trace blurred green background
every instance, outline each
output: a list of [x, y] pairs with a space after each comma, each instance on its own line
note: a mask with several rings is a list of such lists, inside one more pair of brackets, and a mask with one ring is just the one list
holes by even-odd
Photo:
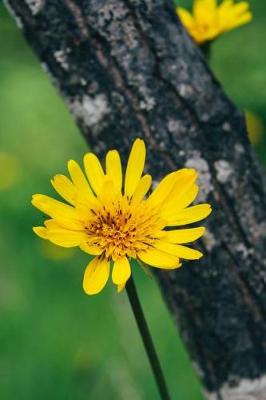
[[[86, 399], [125, 399], [130, 400], [159, 399], [143, 348], [125, 294], [117, 295], [111, 284], [97, 297], [86, 297], [81, 288], [83, 273], [89, 258], [80, 252], [53, 246], [33, 235], [31, 227], [40, 222], [40, 215], [30, 204], [31, 194], [36, 193], [52, 193], [49, 181], [54, 174], [64, 172], [67, 160], [73, 158], [80, 161], [86, 150], [86, 146], [64, 105], [4, 7], [0, 5], [0, 201], [0, 250], [1, 254], [0, 277], [0, 399], [7, 400]], [[252, 23], [225, 35], [214, 43], [211, 62], [214, 70], [230, 96], [241, 108], [250, 110], [249, 121], [256, 146], [262, 160], [266, 159], [266, 149], [263, 125], [266, 118], [266, 62], [265, 33], [266, 3], [261, 0], [251, 0], [254, 19]], [[202, 400], [199, 384], [168, 311], [162, 299], [155, 280], [150, 280], [140, 271], [134, 271], [140, 295], [169, 384], [174, 400]], [[188, 6], [191, 2], [181, 1], [177, 4]]]

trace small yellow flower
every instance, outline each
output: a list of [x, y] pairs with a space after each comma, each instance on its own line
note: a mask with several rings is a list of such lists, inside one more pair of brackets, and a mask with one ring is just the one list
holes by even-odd
[[79, 246], [81, 250], [95, 257], [88, 265], [84, 273], [83, 288], [87, 294], [95, 294], [101, 291], [107, 282], [112, 265], [112, 279], [119, 291], [123, 289], [131, 274], [130, 259], [136, 259], [151, 266], [166, 269], [174, 269], [180, 267], [180, 258], [192, 260], [200, 258], [203, 253], [182, 245], [195, 240], [203, 235], [205, 228], [177, 229], [173, 228], [202, 220], [210, 214], [211, 208], [209, 204], [202, 204], [188, 207], [196, 197], [199, 189], [196, 183], [197, 174], [194, 169], [182, 169], [168, 174], [159, 184], [149, 197], [146, 196], [152, 184], [151, 175], [142, 176], [145, 162], [146, 149], [143, 140], [137, 139], [133, 145], [126, 168], [124, 186], [120, 156], [116, 150], [112, 150], [107, 153], [104, 171], [97, 157], [92, 153], [87, 153], [84, 158], [86, 177], [78, 164], [72, 160], [67, 164], [71, 180], [63, 175], [56, 175], [52, 181], [53, 188], [70, 204], [65, 204], [47, 196], [39, 194], [33, 195], [32, 204], [51, 218], [44, 222], [45, 227], [33, 227], [34, 232], [42, 238], [50, 240], [54, 244], [65, 247]]
[[185, 9], [177, 6], [176, 11], [180, 18], [183, 24], [197, 44], [202, 45], [204, 42], [209, 41], [226, 32], [238, 27], [251, 21], [252, 17], [252, 13], [250, 11], [248, 2], [244, 1], [237, 3], [232, 0], [223, 0], [220, 5], [217, 4], [217, 0], [194, 0], [192, 15]]

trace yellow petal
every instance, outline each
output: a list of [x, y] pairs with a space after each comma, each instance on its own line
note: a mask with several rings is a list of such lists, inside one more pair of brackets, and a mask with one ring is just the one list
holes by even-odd
[[219, 15], [225, 18], [228, 17], [230, 18], [233, 15], [241, 14], [249, 10], [249, 3], [244, 1], [240, 2], [235, 4], [233, 1], [229, 0], [224, 0], [220, 5], [218, 8], [218, 11]]
[[44, 222], [45, 227], [49, 230], [56, 230], [60, 229], [65, 228], [64, 226], [60, 225], [61, 224], [57, 221], [53, 219], [49, 219]]
[[158, 240], [154, 245], [158, 249], [165, 252], [170, 254], [179, 258], [185, 258], [183, 259], [193, 260], [201, 258], [203, 254], [197, 250], [184, 246], [176, 244], [169, 243], [162, 241]]
[[73, 230], [78, 229], [82, 229], [82, 225], [79, 218], [78, 214], [75, 209], [69, 205], [65, 204], [54, 199], [48, 196], [39, 194], [35, 194], [32, 198], [32, 204], [37, 208], [46, 214], [55, 219], [59, 220], [62, 225]]
[[133, 194], [131, 203], [134, 204], [141, 202], [151, 187], [152, 179], [150, 175], [146, 175], [142, 177], [139, 182], [134, 193]]
[[77, 192], [80, 198], [80, 199], [84, 199], [90, 201], [94, 199], [94, 196], [86, 178], [82, 170], [78, 164], [78, 163], [71, 159], [68, 163], [68, 167], [69, 173], [73, 182], [77, 189]]
[[244, 1], [240, 2], [234, 5], [233, 9], [234, 13], [239, 15], [245, 13], [249, 8], [249, 3]]
[[162, 205], [161, 214], [163, 219], [174, 219], [176, 214], [181, 210], [185, 208], [191, 204], [195, 199], [197, 196], [199, 190], [198, 186], [194, 184], [194, 185], [181, 188], [179, 193], [173, 194], [172, 199], [172, 200], [167, 203]]
[[85, 232], [66, 230], [68, 229], [60, 229], [56, 230], [48, 230], [47, 234], [47, 238], [53, 243], [62, 247], [66, 247], [66, 248], [79, 246], [87, 237], [85, 233]]
[[117, 292], [119, 293], [124, 290], [124, 289], [126, 285], [126, 283], [119, 285], [117, 285]]
[[202, 227], [196, 227], [198, 228], [184, 229], [166, 231], [164, 236], [163, 239], [168, 242], [173, 243], [182, 244], [192, 242], [196, 240], [201, 237], [204, 233], [206, 228]]
[[252, 14], [249, 10], [249, 3], [243, 1], [236, 4], [229, 0], [225, 0], [218, 9], [219, 23], [223, 32], [230, 30], [247, 23], [252, 19]]
[[126, 256], [122, 258], [117, 260], [114, 263], [112, 274], [112, 281], [117, 285], [125, 285], [125, 284], [130, 277], [131, 275], [131, 269], [130, 264]]
[[181, 265], [178, 258], [172, 255], [166, 253], [160, 250], [153, 247], [150, 247], [150, 248], [146, 250], [139, 253], [138, 254], [138, 258], [145, 263], [154, 267], [168, 269], [174, 269], [180, 267]]
[[199, 191], [199, 187], [195, 184], [188, 189], [181, 192], [179, 196], [177, 196], [176, 200], [180, 209], [186, 208], [188, 206], [195, 200], [197, 196]]
[[154, 206], [158, 205], [165, 201], [165, 200], [174, 187], [176, 179], [176, 172], [172, 172], [164, 177], [155, 189], [151, 194], [148, 199], [148, 202], [152, 204]]
[[194, 20], [192, 15], [185, 9], [181, 7], [177, 7], [176, 10], [177, 15], [179, 16], [182, 23], [189, 31], [194, 24]]
[[106, 158], [106, 174], [113, 180], [115, 189], [117, 192], [121, 192], [122, 188], [122, 170], [121, 161], [119, 153], [116, 150], [112, 150], [107, 153]]
[[76, 203], [77, 197], [77, 190], [75, 186], [73, 184], [66, 176], [57, 174], [54, 177], [51, 181], [52, 185], [59, 195], [69, 203], [73, 205], [77, 204]]
[[136, 139], [132, 147], [129, 157], [126, 170], [125, 179], [125, 194], [130, 198], [135, 191], [140, 179], [143, 172], [145, 162], [146, 150], [145, 146], [144, 141], [140, 139]]
[[182, 188], [186, 189], [187, 186], [191, 186], [195, 181], [197, 177], [197, 173], [194, 169], [184, 168], [166, 175], [158, 185], [154, 191], [149, 197], [149, 201], [154, 205], [158, 205], [163, 203], [167, 204], [167, 203], [172, 201], [174, 196], [176, 197], [180, 190], [182, 191]]
[[91, 295], [99, 293], [103, 289], [107, 282], [109, 277], [110, 267], [110, 263], [105, 259], [100, 259], [96, 257], [87, 265], [84, 275], [83, 284], [83, 288], [86, 294]]
[[233, 21], [232, 22], [230, 26], [228, 26], [228, 30], [231, 29], [239, 27], [251, 21], [252, 20], [252, 16], [251, 12], [246, 12], [246, 13], [240, 16], [239, 16]]
[[109, 203], [109, 206], [114, 196], [114, 182], [109, 177], [105, 177], [101, 190], [98, 197], [100, 202], [103, 204], [101, 205], [105, 205]]
[[80, 244], [80, 249], [85, 252], [91, 255], [101, 255], [103, 251], [103, 250], [95, 245], [89, 245], [88, 243], [84, 242]]
[[219, 6], [218, 9], [227, 8], [229, 8], [234, 5], [234, 0], [223, 0]]
[[215, 15], [217, 8], [217, 0], [195, 0], [193, 4], [193, 14], [197, 21], [198, 22], [203, 22], [207, 21], [212, 17]]
[[84, 157], [84, 165], [87, 176], [90, 184], [95, 193], [98, 195], [101, 191], [104, 180], [105, 175], [103, 169], [99, 160], [94, 153], [87, 153]]
[[201, 205], [192, 206], [178, 212], [173, 220], [168, 220], [167, 225], [170, 226], [176, 226], [185, 225], [191, 223], [197, 222], [205, 218], [210, 214], [212, 210], [210, 205], [208, 204], [199, 204]]
[[33, 229], [34, 233], [43, 239], [48, 239], [47, 234], [47, 229], [45, 227], [41, 227], [42, 226], [38, 227], [33, 227]]
[[189, 260], [193, 260], [200, 259], [203, 255], [201, 252], [195, 249], [192, 249], [186, 246], [178, 245], [174, 245], [179, 248], [177, 249], [175, 254], [178, 254], [179, 257], [182, 258]]
[[181, 200], [182, 196], [187, 192], [196, 181], [198, 175], [196, 169], [191, 169], [185, 168], [177, 171], [176, 172], [176, 177], [174, 185], [171, 191], [168, 196], [165, 200], [165, 203], [171, 202], [177, 200]]

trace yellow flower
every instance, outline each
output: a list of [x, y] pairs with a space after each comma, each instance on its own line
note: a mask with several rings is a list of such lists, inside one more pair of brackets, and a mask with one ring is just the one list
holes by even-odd
[[184, 25], [194, 40], [200, 45], [207, 41], [209, 41], [224, 33], [247, 23], [252, 19], [252, 15], [250, 11], [248, 2], [243, 1], [236, 3], [232, 0], [223, 0], [220, 5], [217, 4], [217, 0], [194, 0], [192, 15], [185, 9], [177, 6], [176, 11]]
[[142, 176], [145, 162], [146, 149], [143, 140], [137, 139], [133, 145], [126, 168], [124, 184], [120, 156], [116, 150], [112, 150], [107, 153], [105, 163], [105, 172], [94, 153], [87, 153], [84, 158], [86, 177], [78, 164], [72, 160], [67, 164], [71, 180], [63, 175], [56, 175], [51, 182], [57, 193], [70, 204], [63, 203], [47, 196], [39, 194], [33, 195], [32, 204], [51, 218], [44, 222], [44, 227], [33, 227], [34, 232], [41, 237], [63, 247], [79, 246], [80, 249], [94, 257], [85, 270], [83, 288], [87, 294], [95, 294], [101, 291], [107, 282], [112, 265], [112, 279], [119, 291], [123, 289], [131, 274], [130, 259], [136, 259], [151, 266], [166, 269], [174, 269], [180, 267], [180, 258], [192, 260], [200, 258], [203, 253], [182, 245], [195, 240], [203, 235], [205, 228], [177, 229], [173, 228], [202, 220], [210, 214], [211, 208], [209, 204], [189, 206], [197, 196], [198, 188], [196, 183], [197, 173], [192, 169], [182, 169], [168, 174], [158, 185], [148, 198], [147, 195], [152, 183], [151, 175]]

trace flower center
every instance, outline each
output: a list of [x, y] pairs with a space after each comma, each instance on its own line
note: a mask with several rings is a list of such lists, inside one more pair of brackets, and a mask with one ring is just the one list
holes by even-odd
[[145, 201], [135, 206], [131, 205], [127, 199], [122, 198], [122, 201], [112, 202], [106, 206], [102, 206], [97, 210], [92, 210], [94, 217], [89, 222], [86, 228], [89, 244], [101, 247], [106, 256], [115, 260], [124, 256], [132, 257], [136, 258], [138, 252], [144, 250], [153, 243], [159, 230], [164, 226], [163, 222], [156, 211], [150, 208]]

